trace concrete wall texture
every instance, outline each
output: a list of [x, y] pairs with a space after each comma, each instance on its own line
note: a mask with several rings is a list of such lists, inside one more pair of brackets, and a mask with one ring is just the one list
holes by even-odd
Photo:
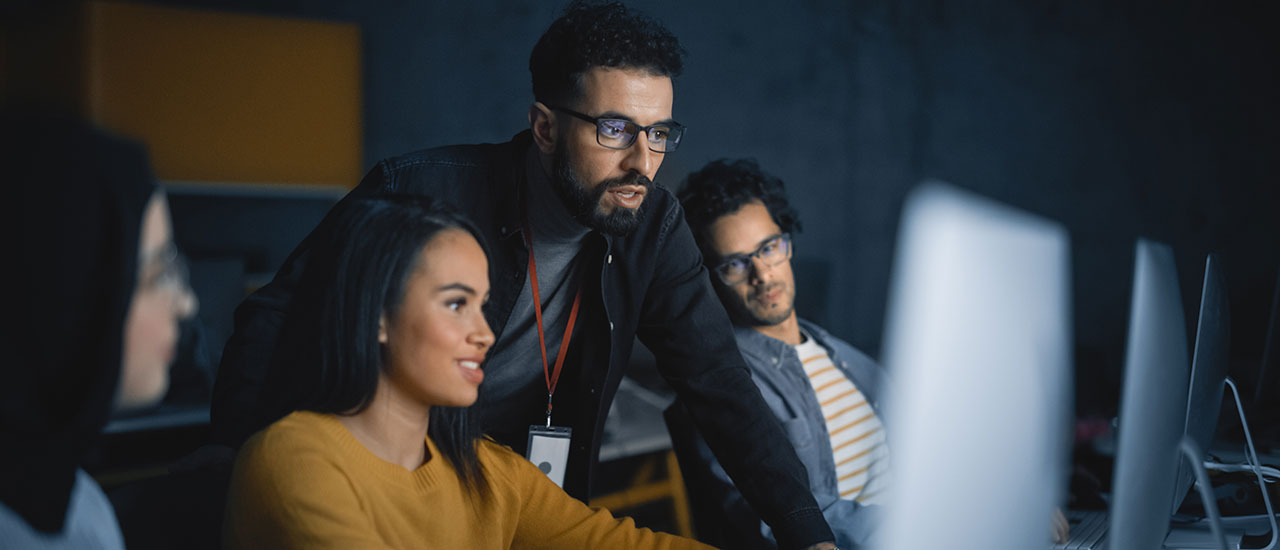
[[[636, 0], [632, 5], [662, 20], [679, 36], [687, 52], [685, 75], [676, 82], [675, 117], [690, 127], [685, 147], [665, 161], [658, 181], [675, 189], [686, 174], [719, 157], [752, 157], [785, 181], [806, 225], [796, 244], [804, 280], [827, 281], [826, 288], [800, 286], [800, 311], [873, 355], [878, 353], [899, 208], [908, 189], [923, 177], [939, 178], [1061, 222], [1072, 232], [1078, 401], [1082, 412], [1116, 410], [1135, 240], [1140, 235], [1174, 244], [1190, 323], [1194, 324], [1205, 253], [1221, 252], [1232, 288], [1234, 375], [1248, 382], [1254, 375], [1280, 260], [1278, 166], [1280, 73], [1273, 6], [1191, 2], [1013, 2], [953, 3], [936, 0], [867, 1], [805, 0], [796, 2]], [[167, 5], [358, 23], [363, 27], [366, 166], [386, 156], [437, 145], [504, 140], [527, 125], [529, 50], [563, 5], [531, 0], [451, 2], [322, 0], [156, 0]]]

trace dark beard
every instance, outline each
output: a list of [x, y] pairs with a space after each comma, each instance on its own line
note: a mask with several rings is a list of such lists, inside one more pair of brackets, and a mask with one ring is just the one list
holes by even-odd
[[756, 327], [775, 326], [787, 320], [795, 309], [794, 296], [790, 307], [783, 311], [762, 316], [748, 306], [744, 299], [731, 289], [727, 287], [718, 281], [713, 281], [713, 285], [733, 324], [746, 327]]
[[[794, 309], [794, 298], [793, 296], [790, 306], [781, 311], [761, 314], [747, 308], [751, 316], [755, 322], [755, 326], [775, 326], [787, 320], [791, 315]], [[766, 288], [757, 292], [753, 292], [752, 297], [756, 294], [769, 290]]]
[[[653, 190], [653, 183], [649, 178], [634, 171], [623, 177], [606, 179], [589, 191], [574, 170], [566, 147], [562, 143], [558, 145], [553, 157], [551, 181], [554, 190], [576, 221], [591, 229], [617, 236], [626, 236], [633, 232], [642, 220], [646, 212], [650, 201], [648, 195]], [[616, 206], [610, 213], [601, 212], [600, 203], [604, 195], [609, 189], [627, 185], [642, 185], [646, 191], [646, 198], [636, 210]]]

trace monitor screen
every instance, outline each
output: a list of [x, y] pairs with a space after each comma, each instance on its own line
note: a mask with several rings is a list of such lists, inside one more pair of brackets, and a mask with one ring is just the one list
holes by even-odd
[[191, 371], [191, 381], [204, 378], [210, 385], [223, 348], [233, 329], [233, 311], [248, 294], [270, 281], [289, 254], [312, 230], [348, 189], [337, 186], [313, 186], [288, 184], [191, 183], [171, 182], [164, 185], [169, 200], [175, 244], [189, 258], [191, 283], [200, 304], [196, 317], [186, 327], [175, 367], [171, 398], [184, 391], [183, 372]]

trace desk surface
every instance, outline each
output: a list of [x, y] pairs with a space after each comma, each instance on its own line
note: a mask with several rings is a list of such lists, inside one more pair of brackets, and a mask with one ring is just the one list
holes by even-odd
[[138, 432], [191, 426], [206, 425], [210, 422], [209, 406], [204, 404], [198, 405], [162, 405], [153, 410], [143, 414], [112, 419], [103, 430], [105, 434], [116, 434]]
[[669, 449], [671, 442], [662, 414], [666, 407], [674, 400], [674, 396], [660, 394], [644, 387], [628, 378], [623, 378], [605, 423], [605, 432], [598, 460], [604, 462]]

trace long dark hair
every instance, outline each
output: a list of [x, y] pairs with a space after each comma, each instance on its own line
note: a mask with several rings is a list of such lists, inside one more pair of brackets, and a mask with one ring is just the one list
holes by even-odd
[[[485, 248], [478, 230], [461, 215], [426, 198], [397, 195], [368, 199], [345, 199], [331, 214], [327, 231], [312, 248], [287, 313], [273, 359], [272, 376], [266, 386], [283, 404], [277, 417], [299, 409], [347, 416], [364, 411], [374, 397], [380, 374], [387, 366], [384, 350], [377, 337], [381, 316], [394, 317], [404, 298], [406, 283], [415, 267], [423, 247], [439, 232], [452, 228], [467, 231]], [[478, 420], [472, 417], [469, 407], [433, 407], [429, 419], [429, 436], [454, 468], [463, 485], [483, 496], [486, 492], [485, 474], [477, 458]]]

